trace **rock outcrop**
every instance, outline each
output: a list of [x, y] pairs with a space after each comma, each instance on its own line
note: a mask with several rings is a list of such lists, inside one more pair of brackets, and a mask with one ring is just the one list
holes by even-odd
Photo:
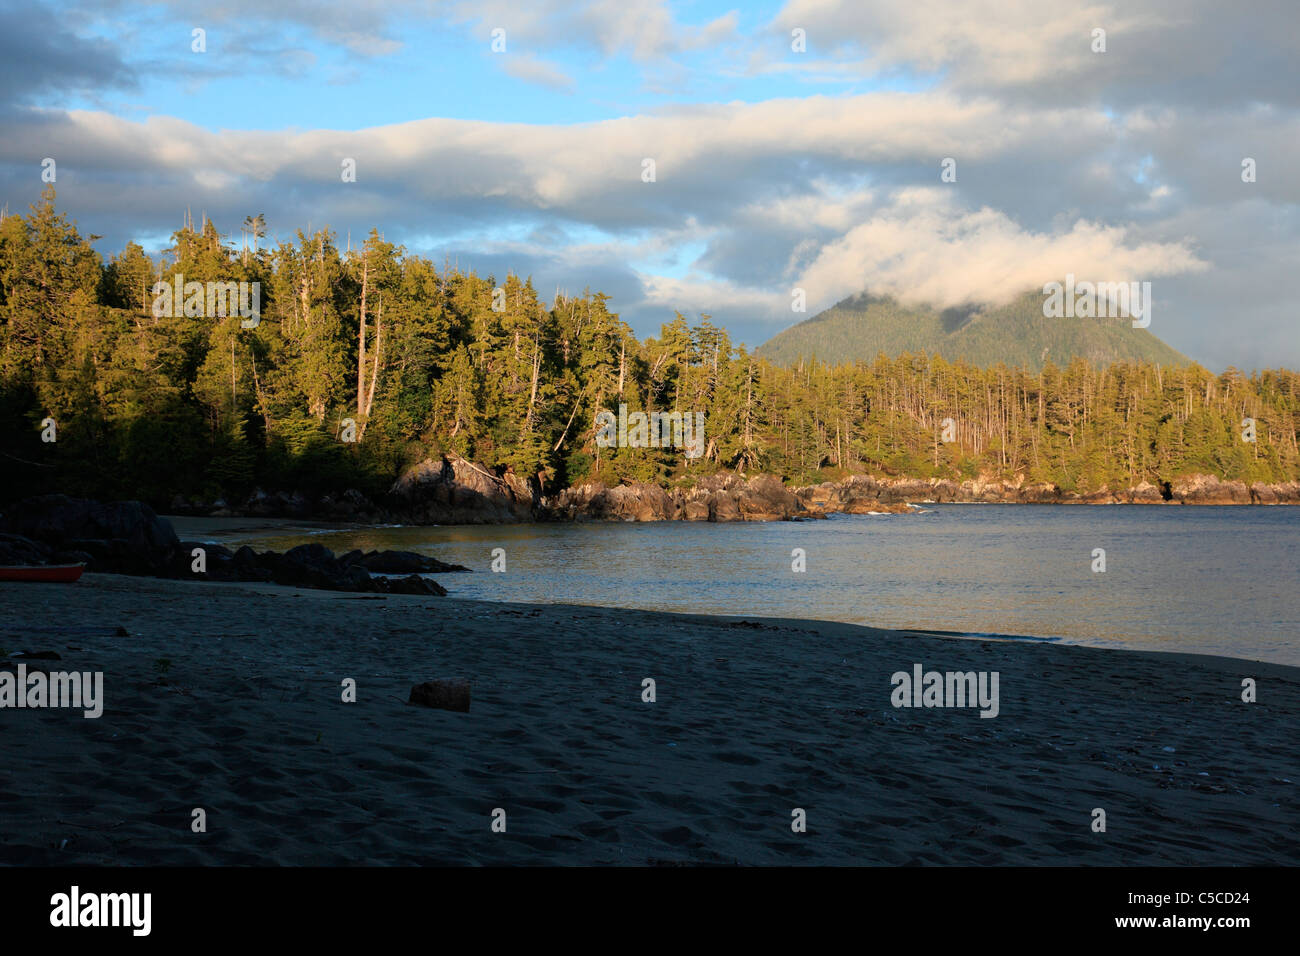
[[1254, 483], [1250, 487], [1251, 503], [1272, 505], [1277, 504], [1300, 504], [1300, 482], [1289, 482], [1277, 484]]
[[343, 559], [357, 561], [369, 571], [386, 574], [403, 574], [445, 572], [467, 572], [472, 570], [462, 565], [445, 563], [431, 557], [408, 551], [389, 550], [381, 551], [372, 551], [363, 554], [358, 551], [350, 552]]
[[761, 475], [746, 479], [734, 474], [705, 476], [689, 487], [666, 489], [651, 483], [636, 482], [610, 487], [598, 482], [571, 487], [541, 503], [543, 514], [551, 520], [606, 520], [639, 521], [679, 520], [720, 522], [789, 520], [812, 516], [799, 497], [774, 476]]
[[[355, 550], [339, 557], [319, 543], [303, 544], [283, 553], [271, 551], [256, 552], [246, 546], [233, 553], [219, 543], [183, 542], [181, 556], [172, 576], [212, 580], [269, 582], [296, 587], [357, 592], [429, 594], [441, 596], [447, 593], [438, 583], [420, 575], [435, 571], [469, 571], [463, 566], [447, 564], [428, 557], [405, 551], [363, 552]], [[204, 570], [194, 571], [194, 551], [203, 551]], [[405, 577], [385, 577], [389, 571]]]
[[166, 576], [174, 563], [181, 545], [170, 523], [156, 514], [149, 506], [138, 501], [103, 503], [55, 494], [30, 498], [6, 509], [0, 519], [0, 530], [38, 543], [49, 550], [46, 563], [60, 563], [74, 555], [85, 561], [89, 570], [133, 574]]
[[241, 501], [228, 501], [221, 498], [206, 500], [177, 495], [169, 502], [168, 513], [176, 515], [226, 517], [233, 516], [287, 518], [311, 518], [362, 523], [385, 523], [393, 520], [389, 511], [377, 504], [355, 489], [349, 489], [336, 496], [327, 494], [311, 497], [297, 491], [268, 493], [260, 489], [256, 489]]
[[[981, 476], [964, 480], [851, 476], [843, 480], [791, 488], [774, 475], [713, 474], [670, 488], [647, 482], [626, 482], [612, 487], [589, 481], [544, 498], [536, 480], [526, 481], [507, 471], [500, 475], [456, 455], [423, 461], [402, 474], [381, 507], [354, 490], [310, 500], [296, 493], [255, 494], [233, 510], [224, 502], [172, 501], [178, 513], [320, 518], [361, 523], [444, 524], [489, 524], [540, 521], [696, 521], [719, 522], [801, 520], [837, 514], [906, 513], [923, 503], [968, 502], [1035, 504], [1300, 504], [1300, 482], [1249, 484], [1196, 474], [1114, 490], [1106, 487], [1079, 494], [1049, 483]], [[104, 504], [55, 494], [26, 500], [0, 514], [0, 564], [65, 563], [84, 562], [91, 571], [168, 576], [188, 575], [190, 544], [181, 546], [169, 522], [138, 501]], [[394, 578], [371, 585], [370, 575], [416, 575], [468, 570], [411, 552], [355, 552], [337, 559], [297, 548], [274, 562], [245, 548], [233, 553], [212, 545], [209, 575], [230, 580], [267, 580], [304, 586], [368, 590], [399, 587]]]
[[352, 551], [340, 558], [318, 543], [303, 544], [282, 554], [272, 551], [258, 553], [245, 546], [234, 552], [219, 544], [178, 540], [171, 523], [140, 502], [101, 503], [58, 495], [47, 495], [22, 501], [0, 513], [0, 564], [35, 565], [84, 562], [92, 572], [228, 581], [271, 582], [299, 587], [365, 592], [446, 595], [444, 587], [421, 575], [433, 572], [462, 572], [468, 569], [409, 551]]
[[535, 511], [541, 493], [535, 482], [524, 481], [511, 472], [501, 476], [454, 454], [437, 459], [428, 459], [410, 468], [397, 479], [389, 493], [393, 510], [415, 524], [488, 524], [532, 521], [537, 517]]
[[940, 501], [951, 500], [958, 489], [950, 482], [939, 482], [932, 486], [919, 487], [915, 482], [888, 484], [867, 476], [854, 476], [842, 482], [828, 482], [813, 486], [795, 489], [795, 493], [809, 511], [824, 515], [834, 513], [860, 514], [877, 513], [900, 513], [908, 511], [907, 499]]
[[946, 479], [884, 479], [867, 476], [853, 476], [845, 480], [794, 489], [808, 510], [824, 514], [837, 513], [856, 514], [891, 510], [889, 506], [904, 502], [917, 503], [970, 502], [1036, 504], [1260, 504], [1300, 504], [1300, 482], [1248, 485], [1239, 481], [1224, 482], [1212, 476], [1192, 475], [1156, 485], [1145, 481], [1127, 489], [1113, 490], [1105, 487], [1084, 493], [1066, 491], [1053, 484], [989, 478], [968, 479], [959, 483]]
[[1238, 481], [1223, 482], [1213, 476], [1200, 475], [1193, 475], [1173, 480], [1170, 484], [1173, 502], [1184, 504], [1220, 505], [1225, 504], [1252, 504], [1251, 490], [1244, 482]]

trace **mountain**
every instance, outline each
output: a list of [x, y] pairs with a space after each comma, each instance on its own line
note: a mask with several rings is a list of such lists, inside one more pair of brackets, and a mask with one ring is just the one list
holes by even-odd
[[1098, 368], [1119, 361], [1144, 361], [1167, 365], [1188, 365], [1190, 360], [1146, 330], [1133, 328], [1129, 318], [1048, 318], [1043, 315], [1044, 296], [1030, 291], [1007, 305], [983, 310], [977, 307], [943, 309], [903, 306], [894, 299], [860, 293], [780, 333], [758, 348], [757, 353], [780, 365], [792, 365], [809, 356], [833, 364], [858, 360], [871, 361], [881, 352], [892, 357], [904, 352], [938, 354], [950, 361], [962, 360], [978, 367], [989, 367], [999, 363], [1039, 370], [1048, 359], [1059, 367], [1080, 356]]

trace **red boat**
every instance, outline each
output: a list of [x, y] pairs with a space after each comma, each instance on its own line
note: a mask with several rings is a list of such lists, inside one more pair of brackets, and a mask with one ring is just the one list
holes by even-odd
[[0, 566], [0, 581], [27, 581], [69, 583], [77, 581], [82, 574], [85, 566], [83, 562], [78, 564], [37, 566]]

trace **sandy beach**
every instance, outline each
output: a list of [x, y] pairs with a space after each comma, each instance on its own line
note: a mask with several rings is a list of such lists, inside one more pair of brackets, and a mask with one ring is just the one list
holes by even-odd
[[[300, 865], [821, 864], [1239, 865], [1300, 863], [1300, 669], [1227, 658], [1104, 650], [1035, 642], [953, 639], [821, 622], [716, 618], [584, 607], [511, 605], [403, 595], [352, 595], [281, 587], [87, 575], [75, 585], [0, 584], [0, 646], [8, 652], [56, 652], [61, 659], [26, 662], [52, 670], [104, 672], [104, 713], [96, 720], [67, 709], [0, 709], [0, 864]], [[926, 669], [999, 673], [998, 714], [987, 720], [976, 708], [891, 706], [891, 674]], [[413, 684], [453, 676], [471, 681], [474, 703], [467, 714], [408, 705]], [[1241, 701], [1243, 678], [1257, 681], [1258, 702]], [[191, 832], [193, 809], [206, 810], [207, 833]], [[794, 809], [806, 811], [807, 833], [792, 832]], [[1092, 831], [1094, 807], [1106, 811], [1106, 832]], [[356, 703], [341, 700], [347, 678], [356, 680]], [[642, 701], [644, 678], [655, 680], [655, 702]], [[506, 832], [492, 832], [495, 809], [505, 810]]]

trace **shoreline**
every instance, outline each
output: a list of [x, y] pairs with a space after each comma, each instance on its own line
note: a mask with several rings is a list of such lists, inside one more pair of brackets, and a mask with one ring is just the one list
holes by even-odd
[[[1227, 657], [1093, 648], [1051, 642], [929, 635], [830, 622], [302, 590], [277, 585], [233, 584], [89, 574], [73, 586], [0, 584], [0, 646], [61, 654], [49, 669], [104, 671], [106, 712], [96, 721], [62, 710], [1, 710], [0, 753], [11, 772], [0, 792], [0, 864], [824, 864], [1231, 865], [1300, 863], [1300, 668]], [[969, 708], [891, 706], [891, 675], [914, 666], [1000, 673], [1000, 711], [992, 720]], [[450, 676], [469, 679], [474, 695], [469, 714], [425, 709], [404, 703], [413, 684]], [[508, 813], [508, 832], [492, 833], [489, 814], [498, 806]], [[208, 833], [190, 832], [193, 807], [208, 810]], [[807, 809], [808, 832], [791, 832], [791, 808]], [[1258, 703], [1240, 701], [1243, 677], [1258, 681]], [[357, 703], [341, 702], [340, 681], [357, 680]], [[1091, 812], [1106, 809], [1108, 832], [1091, 832]], [[646, 676], [656, 680], [656, 702], [641, 700]]]
[[[1097, 619], [1087, 616], [1077, 619], [1064, 609], [994, 613], [986, 604], [963, 610], [944, 600], [941, 610], [898, 599], [881, 606], [857, 603], [850, 586], [834, 584], [801, 601], [791, 591], [758, 604], [730, 599], [724, 589], [715, 588], [707, 595], [686, 596], [664, 581], [622, 596], [597, 580], [583, 587], [563, 575], [550, 575], [547, 586], [529, 585], [516, 575], [427, 573], [420, 575], [446, 588], [448, 599], [484, 601], [491, 604], [536, 603], [542, 606], [623, 607], [710, 616], [745, 614], [765, 620], [843, 623], [901, 633], [1001, 641], [1027, 641], [1169, 653], [1185, 652], [1300, 666], [1296, 645], [1280, 626], [1269, 626], [1270, 619], [1250, 618], [1261, 625], [1239, 633], [1232, 622], [1246, 623], [1238, 617], [1166, 608], [1163, 616], [1151, 617], [1140, 602], [1126, 601], [1126, 609]], [[488, 549], [511, 543], [508, 534], [524, 535], [535, 553], [520, 559], [545, 562], [562, 553], [569, 536], [579, 531], [544, 522], [501, 526], [398, 526], [382, 529], [346, 523], [313, 526], [290, 519], [173, 519], [183, 539], [223, 546], [286, 549], [307, 542], [341, 553], [376, 548], [408, 549], [486, 573]], [[601, 522], [589, 527], [598, 544], [605, 533], [623, 537], [623, 549], [649, 535], [665, 547], [685, 538], [684, 548], [707, 547], [722, 530], [690, 531], [690, 523], [660, 528], [657, 522]], [[936, 529], [908, 523], [875, 525], [886, 516], [846, 515], [831, 520], [843, 531], [889, 532], [898, 540], [912, 541], [914, 527], [921, 547]], [[684, 583], [708, 569], [688, 562], [676, 575]], [[763, 523], [746, 523], [738, 532], [745, 541], [762, 534]], [[1048, 600], [1076, 601], [1085, 595], [1060, 590]], [[941, 520], [945, 505], [925, 514], [932, 520]], [[499, 527], [511, 528], [506, 537], [497, 537]]]
[[[218, 527], [230, 526], [225, 533], [230, 535], [289, 530], [329, 532], [334, 530], [435, 527], [478, 527], [484, 522], [437, 522], [428, 524], [409, 522], [372, 522], [346, 518], [251, 515], [193, 515], [159, 511], [159, 516], [170, 522], [182, 538], [197, 536]], [[1076, 501], [1045, 502], [997, 501], [939, 501], [929, 499], [910, 502], [911, 506], [918, 509], [931, 505], [989, 507], [1075, 508], [1079, 507], [1178, 508], [1194, 509], [1300, 507], [1300, 503], [1286, 502], [1266, 503], [1204, 503], [1128, 501], [1098, 502]], [[595, 523], [618, 523], [627, 519], [613, 517], [604, 519], [530, 520], [493, 522], [489, 524], [520, 526]], [[740, 522], [695, 522], [679, 518], [660, 518], [628, 523], [744, 523]], [[860, 513], [836, 511], [825, 514], [826, 518], [845, 516], [855, 517]], [[860, 514], [876, 516], [915, 512], [899, 512], [873, 511]], [[810, 519], [797, 517], [780, 520], [797, 521]]]
[[[250, 522], [252, 530], [285, 526], [303, 527], [344, 525], [371, 528], [400, 527], [459, 527], [481, 525], [530, 525], [633, 522], [640, 523], [724, 523], [819, 520], [841, 515], [871, 514], [875, 515], [916, 513], [891, 504], [888, 511], [835, 509], [772, 517], [745, 517], [730, 519], [675, 517], [638, 517], [612, 513], [600, 515], [506, 517], [489, 520], [482, 519], [422, 521], [368, 520], [355, 516], [310, 513], [305, 515], [262, 514], [224, 509], [209, 513], [187, 513], [164, 509], [156, 512], [175, 525], [179, 522]], [[1174, 500], [1092, 500], [1076, 499], [1044, 501], [916, 498], [905, 502], [908, 509], [917, 509], [938, 504], [949, 506], [1022, 506], [1040, 508], [1116, 507], [1187, 508], [1274, 508], [1300, 507], [1300, 501], [1231, 501], [1193, 502]]]
[[302, 520], [327, 519], [409, 524], [487, 524], [616, 520], [718, 522], [821, 519], [837, 513], [908, 512], [914, 503], [1242, 505], [1253, 504], [1300, 504], [1300, 481], [1250, 482], [1198, 473], [1112, 490], [1106, 485], [1087, 491], [1066, 490], [1049, 482], [986, 475], [967, 479], [891, 477], [857, 474], [809, 485], [795, 485], [774, 474], [715, 473], [680, 482], [623, 481], [613, 486], [591, 480], [545, 492], [537, 479], [525, 481], [508, 471], [501, 474], [451, 453], [438, 459], [429, 458], [403, 471], [386, 495], [374, 501], [352, 488], [337, 495], [306, 496], [299, 492], [254, 490], [242, 503], [175, 496], [163, 512], [206, 517], [287, 517]]

